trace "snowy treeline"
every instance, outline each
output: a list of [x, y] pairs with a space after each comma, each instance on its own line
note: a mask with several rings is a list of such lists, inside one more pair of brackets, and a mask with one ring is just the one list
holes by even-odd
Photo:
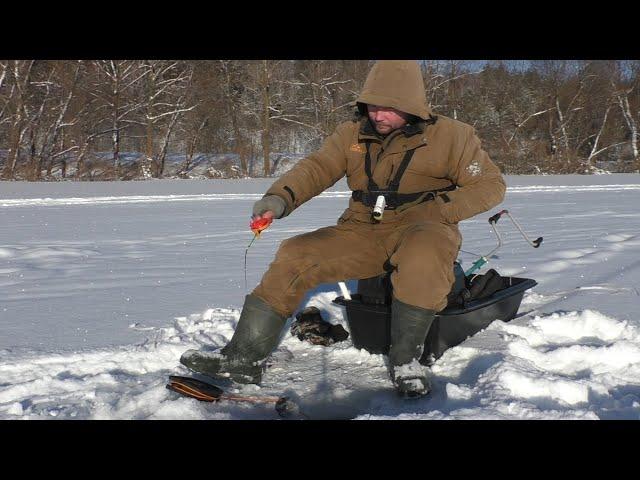
[[[34, 180], [66, 178], [103, 180], [160, 177], [225, 177], [278, 175], [294, 159], [317, 148], [338, 123], [353, 117], [355, 99], [373, 62], [344, 60], [187, 60], [0, 60], [0, 176], [5, 179]], [[477, 62], [439, 60], [422, 62], [427, 95], [435, 112], [475, 125], [487, 150], [505, 173], [591, 173], [601, 168], [622, 173], [640, 170], [638, 127], [640, 120], [640, 61], [501, 61]], [[202, 169], [202, 158], [217, 158]], [[199, 158], [201, 168], [193, 175]]]

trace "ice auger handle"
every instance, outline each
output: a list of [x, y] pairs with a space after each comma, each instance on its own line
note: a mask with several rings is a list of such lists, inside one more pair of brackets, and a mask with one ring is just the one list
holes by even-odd
[[498, 240], [498, 245], [490, 252], [486, 255], [480, 258], [465, 272], [465, 276], [469, 276], [474, 272], [479, 269], [487, 263], [489, 258], [502, 246], [502, 238], [496, 226], [499, 219], [505, 214], [509, 217], [518, 230], [529, 244], [536, 248], [540, 246], [543, 240], [542, 236], [533, 241], [529, 239], [524, 231], [517, 221], [511, 215], [508, 210], [503, 210], [489, 218], [489, 222]]
[[488, 221], [490, 224], [497, 223], [503, 214], [508, 213], [508, 210], [503, 210], [494, 215], [489, 218]]
[[518, 230], [529, 244], [535, 248], [538, 248], [541, 244], [543, 240], [543, 237], [538, 237], [535, 241], [530, 240], [518, 222], [513, 217], [508, 210], [503, 210], [489, 218], [489, 222], [492, 226], [494, 228], [496, 235], [499, 235], [496, 229], [495, 229], [495, 225], [501, 217], [501, 216], [506, 214], [513, 223]]

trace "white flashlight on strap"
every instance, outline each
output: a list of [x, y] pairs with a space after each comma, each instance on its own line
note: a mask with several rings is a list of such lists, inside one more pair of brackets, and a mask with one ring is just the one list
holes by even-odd
[[376, 203], [373, 210], [373, 218], [379, 221], [382, 220], [383, 215], [386, 205], [386, 200], [384, 196], [385, 195], [379, 195], [377, 198]]

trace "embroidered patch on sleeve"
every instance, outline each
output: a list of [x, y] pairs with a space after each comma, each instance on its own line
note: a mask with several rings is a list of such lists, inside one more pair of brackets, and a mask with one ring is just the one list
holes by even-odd
[[481, 173], [481, 169], [478, 163], [474, 162], [468, 166], [466, 170], [472, 176], [476, 176], [480, 174]]
[[366, 151], [365, 146], [357, 143], [356, 144], [352, 144], [350, 147], [350, 150], [356, 152], [361, 153], [365, 153]]

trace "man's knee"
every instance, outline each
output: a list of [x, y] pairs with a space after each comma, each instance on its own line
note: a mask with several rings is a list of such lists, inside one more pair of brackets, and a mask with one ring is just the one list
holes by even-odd
[[414, 229], [406, 234], [401, 245], [391, 258], [391, 262], [395, 269], [391, 278], [395, 294], [398, 299], [408, 304], [438, 311], [446, 306], [446, 298], [451, 289], [454, 282], [453, 264], [457, 256], [458, 246], [454, 238], [441, 231], [422, 227]]
[[399, 300], [407, 304], [435, 311], [440, 311], [446, 307], [448, 295], [454, 283], [453, 265], [448, 269], [434, 270], [431, 274], [425, 275], [423, 271], [420, 276], [412, 275], [413, 272], [405, 271], [402, 273], [394, 272], [391, 277], [391, 281], [393, 286], [394, 296]]
[[276, 260], [286, 260], [303, 257], [308, 258], [319, 255], [318, 249], [313, 246], [313, 241], [309, 238], [307, 234], [303, 234], [286, 239], [282, 241], [276, 253]]
[[410, 266], [429, 268], [429, 266], [442, 262], [454, 261], [457, 254], [458, 248], [457, 239], [454, 238], [447, 232], [440, 229], [431, 229], [427, 227], [419, 227], [413, 229], [405, 235], [400, 244], [394, 253], [391, 258], [391, 263], [395, 265], [402, 263], [406, 263]]

